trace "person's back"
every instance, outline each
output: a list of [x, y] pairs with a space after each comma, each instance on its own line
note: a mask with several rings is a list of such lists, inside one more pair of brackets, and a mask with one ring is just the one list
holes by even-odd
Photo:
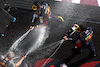
[[6, 62], [7, 67], [16, 67], [15, 62], [14, 64], [13, 60], [10, 60]]
[[0, 67], [16, 67], [13, 65], [15, 65], [13, 61], [14, 60], [6, 60], [4, 56], [2, 55], [0, 55]]

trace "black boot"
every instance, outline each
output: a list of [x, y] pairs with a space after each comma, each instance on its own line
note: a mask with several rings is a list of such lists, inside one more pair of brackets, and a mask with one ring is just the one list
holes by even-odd
[[90, 53], [89, 56], [92, 57], [96, 57], [97, 56], [96, 53]]
[[82, 53], [82, 49], [76, 48], [72, 48], [72, 52], [78, 54]]

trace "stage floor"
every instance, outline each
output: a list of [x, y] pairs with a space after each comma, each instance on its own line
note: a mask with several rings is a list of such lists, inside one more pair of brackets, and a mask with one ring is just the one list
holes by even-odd
[[[49, 2], [50, 6], [52, 9], [51, 8], [52, 13], [52, 17], [48, 22], [47, 28], [49, 32], [49, 34], [43, 45], [39, 48], [37, 49], [41, 49], [41, 48], [52, 44], [62, 39], [64, 35], [66, 35], [67, 32], [71, 27], [74, 23], [83, 24], [87, 26], [91, 26], [93, 28], [94, 32], [93, 40], [94, 46], [95, 47], [97, 56], [93, 58], [89, 59], [89, 56], [87, 59], [87, 57], [89, 54], [89, 50], [87, 48], [83, 49], [82, 53], [75, 56], [73, 56], [71, 49], [76, 45], [72, 43], [67, 41], [63, 43], [59, 50], [52, 56], [52, 58], [57, 59], [61, 61], [67, 60], [63, 63], [65, 63], [70, 67], [76, 67], [81, 65], [87, 62], [94, 61], [100, 61], [100, 52], [99, 54], [100, 48], [100, 31], [100, 7], [84, 5], [68, 3], [64, 2]], [[29, 27], [31, 24], [32, 17], [32, 13], [24, 13], [16, 11], [10, 11], [10, 14], [14, 16], [17, 19], [15, 23], [11, 22], [8, 28], [7, 27], [4, 33], [5, 35], [4, 37], [0, 37], [0, 54], [4, 54], [3, 55], [7, 53], [12, 44], [26, 32], [28, 31]], [[30, 62], [32, 65], [34, 67], [34, 66], [39, 60], [49, 58], [57, 48], [58, 47], [56, 44], [45, 49], [36, 51], [29, 54], [25, 60]], [[16, 53], [18, 53], [20, 57], [25, 54], [27, 53], [27, 52], [30, 48], [37, 40], [37, 37], [39, 33], [34, 29], [28, 34], [24, 40], [19, 43], [18, 49], [20, 50], [16, 51]], [[54, 16], [60, 16], [66, 21], [64, 22], [61, 21], [63, 20], [55, 18]], [[1, 19], [0, 21], [2, 21]]]

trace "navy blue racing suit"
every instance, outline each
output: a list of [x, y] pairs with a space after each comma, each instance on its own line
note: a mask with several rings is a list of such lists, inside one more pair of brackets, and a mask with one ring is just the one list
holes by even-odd
[[[94, 55], [95, 53], [94, 45], [93, 44], [92, 40], [93, 32], [92, 27], [88, 26], [90, 27], [87, 27], [87, 30], [80, 32], [80, 33], [79, 37], [75, 40], [72, 40], [72, 43], [73, 41], [76, 45], [75, 44], [75, 48], [78, 52], [79, 51], [83, 50], [81, 49], [85, 47], [89, 49], [90, 50], [90, 54]], [[69, 31], [67, 35], [70, 35], [72, 31], [71, 29], [70, 32]]]
[[45, 2], [43, 2], [41, 6], [43, 6], [39, 9], [35, 10], [33, 16], [32, 23], [36, 23], [35, 20], [37, 19], [41, 20], [38, 22], [43, 23], [46, 25], [47, 25], [47, 19], [50, 19], [51, 11], [51, 9], [49, 5]]

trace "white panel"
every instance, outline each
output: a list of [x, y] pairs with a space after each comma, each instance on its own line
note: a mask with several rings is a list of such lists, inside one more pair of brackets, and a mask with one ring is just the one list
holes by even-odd
[[79, 5], [80, 1], [81, 0], [72, 0], [72, 3], [78, 3]]
[[97, 0], [99, 7], [100, 5], [100, 0]]
[[61, 0], [54, 0], [57, 1], [63, 1]]

